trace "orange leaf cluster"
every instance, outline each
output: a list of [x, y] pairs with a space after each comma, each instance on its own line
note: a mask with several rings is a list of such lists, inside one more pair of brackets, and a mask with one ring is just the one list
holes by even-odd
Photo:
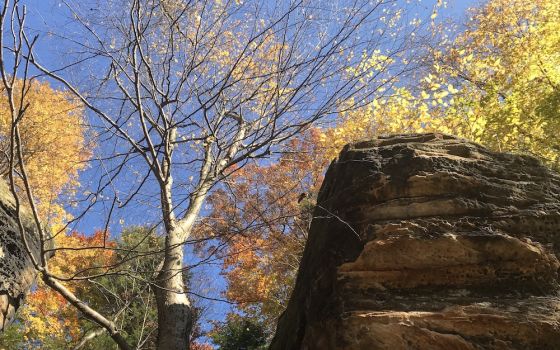
[[306, 240], [308, 227], [315, 198], [322, 180], [322, 174], [327, 162], [324, 155], [325, 150], [319, 143], [320, 131], [311, 129], [292, 141], [282, 150], [283, 154], [276, 162], [269, 164], [251, 163], [239, 169], [229, 177], [224, 187], [214, 192], [209, 199], [212, 211], [203, 221], [198, 232], [205, 237], [215, 238], [226, 243], [226, 249], [220, 252], [224, 260], [225, 276], [228, 282], [227, 298], [239, 304], [239, 308], [248, 313], [263, 318], [269, 327], [273, 327], [276, 318], [289, 296], [301, 254]]
[[[45, 286], [39, 281], [37, 288], [30, 293], [20, 313], [20, 318], [23, 325], [23, 333], [25, 338], [35, 340], [27, 345], [31, 348], [35, 346], [42, 348], [43, 344], [57, 340], [76, 341], [83, 333], [79, 320], [78, 311], [56, 292]], [[81, 277], [106, 271], [106, 267], [115, 261], [115, 252], [110, 248], [115, 246], [114, 241], [108, 241], [106, 231], [96, 231], [93, 235], [87, 236], [82, 233], [74, 232], [69, 235], [60, 235], [56, 236], [57, 252], [50, 262], [51, 272], [62, 277]], [[69, 289], [78, 294], [87, 293], [88, 287], [84, 282], [77, 281], [68, 283]]]

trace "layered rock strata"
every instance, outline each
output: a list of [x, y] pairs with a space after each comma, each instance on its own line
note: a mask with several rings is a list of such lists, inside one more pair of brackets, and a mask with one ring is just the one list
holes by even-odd
[[346, 146], [329, 168], [321, 190], [293, 294], [286, 310], [280, 319], [271, 349], [391, 349], [465, 350], [484, 349], [560, 349], [560, 287], [558, 278], [560, 243], [560, 177], [532, 157], [493, 152], [479, 145], [451, 136], [436, 134], [390, 136]]

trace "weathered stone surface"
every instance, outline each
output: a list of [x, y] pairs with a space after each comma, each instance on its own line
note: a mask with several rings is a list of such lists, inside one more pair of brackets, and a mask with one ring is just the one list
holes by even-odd
[[560, 288], [558, 275], [560, 246], [560, 177], [531, 157], [492, 152], [478, 145], [446, 135], [420, 134], [394, 136], [348, 145], [329, 169], [322, 187], [294, 291], [286, 311], [281, 317], [271, 350], [299, 349], [442, 349], [560, 349]]
[[[36, 274], [31, 259], [26, 251], [24, 242], [17, 223], [14, 199], [6, 183], [0, 178], [0, 333], [13, 319], [14, 315], [34, 281]], [[31, 216], [24, 210], [22, 210], [22, 220], [24, 227], [25, 240], [27, 245], [37, 260], [39, 256], [39, 235], [35, 229]]]

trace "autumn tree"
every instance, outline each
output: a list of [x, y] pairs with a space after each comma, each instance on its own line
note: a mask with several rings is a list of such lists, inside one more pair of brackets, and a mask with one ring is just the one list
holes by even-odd
[[[65, 2], [79, 34], [66, 43], [76, 49], [61, 61], [76, 60], [58, 68], [41, 62], [35, 51], [36, 38], [28, 36], [24, 24], [25, 14], [5, 0], [2, 29], [8, 21], [13, 29], [14, 74], [30, 75], [27, 64], [64, 87], [91, 113], [89, 122], [99, 141], [91, 167], [103, 170], [78, 207], [84, 211], [74, 216], [78, 219], [91, 212], [96, 204], [106, 207], [106, 224], [126, 217], [125, 210], [141, 207], [165, 238], [162, 261], [148, 283], [154, 292], [158, 311], [157, 349], [187, 349], [194, 313], [184, 285], [184, 276], [189, 268], [183, 264], [193, 256], [185, 256], [185, 246], [199, 241], [192, 234], [206, 198], [212, 190], [254, 160], [274, 155], [287, 142], [316, 122], [336, 115], [343, 102], [355, 97], [359, 101], [383, 86], [390, 84], [395, 76], [410, 68], [405, 59], [410, 43], [406, 38], [417, 29], [403, 14], [404, 2], [366, 1], [313, 3], [312, 7], [307, 2], [229, 1], [134, 0], [124, 4], [120, 1], [85, 1], [75, 6]], [[80, 298], [65, 283], [77, 278], [86, 281], [123, 272], [124, 260], [109, 265], [100, 275], [86, 270], [70, 276], [53, 272], [45, 258], [34, 262], [45, 283], [59, 293], [85, 316], [102, 327], [122, 349], [130, 348], [122, 326]], [[11, 103], [10, 174], [12, 184], [19, 179], [25, 184], [25, 196], [36, 218], [37, 227], [46, 238], [24, 162], [14, 162], [14, 155], [22, 155], [21, 124], [27, 115], [25, 108]], [[373, 68], [348, 70], [363, 55], [377, 62]], [[95, 70], [88, 85], [80, 85], [75, 75], [88, 70], [88, 61]], [[10, 100], [14, 99], [13, 85], [5, 78], [6, 94]], [[100, 250], [112, 249], [104, 242], [102, 246], [89, 248]]]
[[342, 114], [337, 127], [327, 132], [325, 138], [335, 135], [347, 135], [356, 138], [383, 133], [436, 131], [462, 136], [501, 151], [512, 151], [533, 154], [553, 166], [558, 166], [558, 140], [556, 136], [560, 126], [557, 116], [560, 107], [559, 90], [560, 74], [559, 35], [560, 23], [559, 2], [555, 0], [527, 2], [514, 0], [490, 0], [483, 7], [471, 9], [471, 17], [462, 32], [447, 35], [428, 57], [428, 69], [418, 76], [413, 85], [396, 87], [382, 95], [376, 95], [368, 105]]
[[559, 0], [526, 2], [515, 0], [494, 0], [471, 12], [472, 19], [468, 22], [464, 33], [460, 34], [451, 47], [441, 53], [435, 52], [434, 73], [440, 68], [448, 82], [458, 85], [456, 107], [445, 108], [444, 112], [457, 117], [461, 114], [470, 121], [470, 128], [464, 127], [462, 134], [496, 149], [530, 153], [552, 164], [558, 164], [558, 140], [556, 136], [560, 127], [558, 116], [560, 109], [560, 24]]
[[[38, 204], [42, 212], [54, 216], [46, 219], [62, 221], [59, 216], [64, 216], [64, 211], [60, 204], [60, 195], [73, 191], [78, 184], [78, 172], [85, 167], [88, 156], [84, 116], [84, 110], [72, 95], [64, 91], [53, 89], [48, 83], [37, 80], [24, 81], [20, 79], [13, 79], [13, 96], [25, 95], [24, 99], [12, 102], [20, 104], [14, 108], [24, 108], [29, 117], [22, 120], [20, 127], [22, 150], [22, 160], [16, 160], [25, 162]], [[9, 101], [6, 95], [6, 86], [0, 86], [0, 175], [7, 180], [10, 170], [10, 139], [12, 123]]]
[[228, 283], [226, 297], [236, 304], [237, 309], [243, 312], [255, 321], [263, 325], [268, 335], [274, 331], [276, 319], [283, 310], [289, 297], [306, 239], [316, 195], [322, 180], [322, 176], [327, 160], [319, 142], [320, 130], [312, 129], [284, 145], [278, 160], [267, 166], [252, 162], [230, 176], [223, 187], [213, 192], [207, 201], [212, 209], [208, 216], [202, 220], [197, 234], [207, 237], [214, 237], [218, 243], [205, 244], [206, 255], [212, 254], [223, 258], [224, 274]]
[[[55, 291], [49, 288], [40, 281], [37, 287], [27, 298], [25, 304], [19, 312], [17, 321], [8, 330], [8, 335], [0, 337], [0, 345], [6, 349], [57, 349], [64, 348], [69, 344], [76, 343], [82, 336], [83, 319], [79, 315], [77, 310], [71, 304]], [[62, 244], [68, 249], [59, 252], [51, 259], [50, 263], [54, 273], [64, 273], [71, 276], [78, 273], [84, 269], [91, 271], [99, 271], [99, 266], [106, 266], [113, 262], [115, 258], [113, 251], [109, 250], [102, 251], [90, 250], [85, 248], [101, 246], [107, 237], [101, 230], [89, 236], [75, 232], [69, 235], [58, 235], [57, 243]], [[80, 295], [84, 294], [86, 286], [83, 281], [77, 281], [68, 286], [71, 291]], [[96, 294], [94, 290], [86, 293], [91, 297]], [[108, 243], [109, 248], [114, 244]]]

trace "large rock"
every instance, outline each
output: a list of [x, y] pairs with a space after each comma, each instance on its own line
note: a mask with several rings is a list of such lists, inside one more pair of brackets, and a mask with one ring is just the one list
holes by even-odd
[[322, 187], [294, 291], [286, 311], [280, 319], [271, 350], [300, 349], [427, 349], [431, 350], [478, 349], [560, 349], [560, 305], [558, 277], [560, 244], [560, 177], [531, 157], [493, 152], [476, 144], [450, 136], [434, 134], [392, 136], [346, 146], [328, 171]]
[[0, 333], [13, 320], [15, 313], [35, 280], [36, 272], [33, 266], [31, 258], [27, 252], [26, 245], [35, 258], [39, 261], [40, 244], [39, 235], [29, 212], [22, 208], [21, 216], [24, 229], [23, 236], [18, 226], [14, 199], [6, 183], [0, 178]]

